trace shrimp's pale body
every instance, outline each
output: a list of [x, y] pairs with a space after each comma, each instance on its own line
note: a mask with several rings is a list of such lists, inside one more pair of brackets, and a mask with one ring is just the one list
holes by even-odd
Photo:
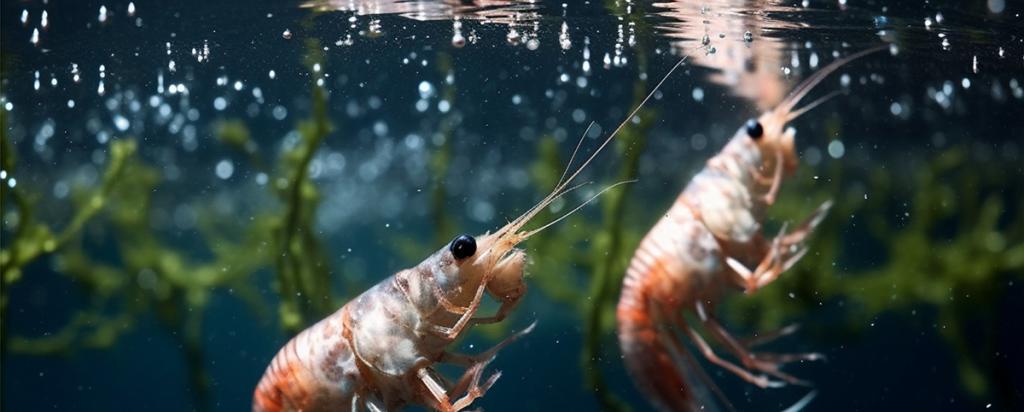
[[[768, 239], [762, 233], [761, 223], [768, 207], [773, 203], [782, 179], [795, 171], [798, 159], [794, 147], [795, 130], [785, 125], [822, 101], [818, 100], [799, 110], [792, 110], [799, 100], [826, 76], [851, 60], [879, 49], [875, 48], [838, 60], [810, 77], [776, 108], [750, 120], [692, 179], [668, 210], [641, 241], [627, 269], [617, 310], [619, 343], [627, 369], [637, 385], [658, 409], [666, 411], [693, 411], [713, 409], [716, 403], [709, 392], [714, 392], [727, 407], [732, 407], [704, 373], [679, 336], [686, 336], [709, 361], [762, 388], [804, 383], [798, 379], [781, 371], [781, 365], [795, 361], [820, 359], [818, 354], [772, 354], [751, 352], [750, 347], [758, 342], [746, 342], [733, 338], [715, 318], [715, 307], [727, 290], [739, 288], [749, 294], [770, 283], [795, 264], [807, 251], [804, 242], [826, 215], [832, 202], [825, 202], [793, 231]], [[693, 313], [706, 332], [739, 360], [740, 366], [718, 356], [701, 335], [688, 324], [684, 312]], [[761, 341], [792, 332], [795, 327], [763, 335]]]
[[[413, 268], [402, 270], [369, 289], [329, 316], [297, 335], [280, 350], [267, 369], [254, 394], [253, 411], [394, 410], [409, 404], [418, 404], [445, 411], [462, 409], [484, 393], [501, 375], [497, 372], [482, 382], [483, 370], [499, 349], [530, 330], [532, 326], [511, 336], [490, 350], [479, 355], [466, 355], [448, 352], [447, 347], [473, 324], [501, 321], [526, 290], [521, 277], [526, 254], [509, 245], [509, 235], [499, 233], [476, 238], [460, 236]], [[484, 290], [503, 303], [498, 314], [489, 318], [473, 318]], [[448, 382], [432, 368], [435, 363], [449, 363], [467, 367], [459, 382]]]
[[[581, 205], [563, 216], [536, 229], [523, 230], [524, 226], [551, 202], [579, 186], [569, 187], [572, 182], [614, 138], [672, 72], [682, 64], [685, 58], [677, 63], [633, 111], [572, 174], [567, 168], [551, 193], [522, 215], [496, 231], [476, 237], [461, 235], [414, 267], [400, 271], [364, 292], [331, 315], [297, 335], [277, 353], [254, 391], [253, 412], [352, 410], [391, 411], [410, 405], [419, 405], [441, 411], [458, 411], [469, 406], [489, 389], [501, 375], [499, 371], [482, 380], [484, 369], [500, 349], [532, 330], [533, 325], [514, 334], [484, 353], [471, 355], [450, 352], [447, 348], [473, 325], [501, 322], [527, 291], [523, 276], [526, 254], [515, 245], [580, 209]], [[501, 304], [495, 316], [474, 318], [485, 292]], [[452, 383], [434, 370], [439, 362], [465, 367], [463, 375]], [[582, 204], [592, 200], [621, 182], [603, 190]]]

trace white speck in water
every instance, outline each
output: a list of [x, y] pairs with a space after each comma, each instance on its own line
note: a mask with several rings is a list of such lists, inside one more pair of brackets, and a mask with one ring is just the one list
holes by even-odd
[[441, 113], [446, 113], [450, 110], [451, 106], [450, 102], [446, 100], [440, 100], [437, 105], [438, 109]]
[[851, 77], [847, 74], [842, 74], [840, 78], [840, 83], [842, 87], [847, 87], [850, 85], [851, 81]]
[[17, 184], [17, 182], [15, 178], [14, 177], [10, 177], [8, 180], [8, 186], [11, 188], [15, 188]]
[[973, 73], [977, 74], [979, 71], [978, 56], [974, 54], [972, 61], [972, 69]]
[[940, 12], [936, 14], [935, 18], [935, 22], [939, 24], [942, 24], [944, 21], [944, 17], [942, 13]]
[[536, 38], [532, 38], [527, 41], [526, 45], [527, 49], [532, 50], [530, 51], [536, 50], [538, 49], [540, 44], [538, 39]]
[[6, 179], [7, 177], [7, 171], [5, 170], [0, 170], [0, 179]]
[[827, 148], [828, 153], [832, 158], [837, 159], [842, 158], [845, 153], [845, 148], [843, 143], [839, 140], [832, 140], [829, 144]]
[[9, 112], [12, 111], [14, 106], [12, 102], [6, 102], [4, 106], [5, 110]]
[[321, 71], [321, 67], [320, 63], [314, 63], [313, 67], [313, 71], [316, 73], [318, 73]]
[[75, 107], [75, 102], [73, 99], [69, 99], [67, 102], [67, 106], [69, 109]]
[[792, 69], [789, 67], [782, 67], [782, 73], [787, 77], [791, 75]]
[[282, 33], [282, 38], [284, 38], [286, 40], [290, 40], [292, 37], [292, 31], [291, 33], [290, 29], [285, 29]]
[[895, 116], [899, 116], [903, 111], [902, 105], [898, 102], [892, 102], [890, 106], [890, 112]]
[[1005, 5], [1005, 0], [988, 0], [987, 3], [988, 8], [991, 13], [998, 14], [1002, 13], [1005, 9], [1006, 3]]
[[33, 86], [34, 90], [39, 90], [40, 88], [40, 83], [39, 79], [40, 75], [39, 71], [35, 71], [34, 74], [34, 81]]
[[943, 38], [941, 44], [943, 50], [945, 51], [949, 51], [951, 48], [951, 46], [948, 38]]
[[39, 32], [38, 28], [34, 28], [30, 39], [31, 44], [36, 45], [38, 45], [39, 41]]
[[707, 145], [707, 137], [702, 134], [698, 133], [693, 135], [690, 139], [691, 149], [698, 151], [703, 150]]
[[176, 72], [176, 64], [174, 60], [170, 60], [168, 64], [168, 70], [172, 73]]
[[22, 24], [27, 24], [27, 23], [29, 19], [29, 13], [27, 9], [23, 9], [22, 13], [21, 14], [20, 20]]
[[216, 164], [215, 172], [218, 177], [225, 180], [230, 178], [233, 175], [234, 169], [233, 163], [229, 160], [223, 159]]
[[62, 181], [58, 181], [58, 182], [54, 184], [53, 190], [53, 194], [55, 198], [61, 199], [65, 198], [68, 194], [70, 190], [69, 186], [66, 182]]
[[971, 85], [971, 81], [967, 78], [963, 78], [961, 81], [961, 86], [965, 89], [969, 89]]
[[257, 184], [263, 186], [261, 185], [265, 185], [268, 181], [268, 175], [265, 173], [261, 172], [257, 174], [255, 179]]
[[743, 40], [748, 43], [752, 42], [753, 38], [753, 36], [751, 32], [749, 31], [745, 31], [743, 35]]
[[452, 46], [457, 48], [461, 48], [465, 46], [466, 42], [465, 37], [458, 31], [453, 34], [451, 41]]
[[287, 116], [287, 110], [284, 106], [278, 105], [277, 104], [272, 111], [272, 116], [273, 116], [275, 120], [284, 120]]
[[512, 45], [516, 45], [518, 44], [520, 39], [520, 35], [518, 31], [514, 28], [512, 28], [507, 34], [506, 39], [508, 43]]
[[567, 23], [563, 21], [563, 23], [561, 27], [561, 31], [559, 37], [559, 41], [560, 45], [563, 50], [569, 50], [572, 46], [572, 42], [570, 37], [568, 33], [568, 27]]
[[236, 80], [233, 85], [233, 87], [236, 91], [240, 91], [242, 90], [244, 85], [243, 84], [241, 81]]
[[101, 5], [99, 12], [98, 21], [102, 23], [106, 22], [108, 17], [107, 7], [106, 9], [105, 5]]
[[48, 26], [48, 14], [47, 10], [43, 10], [41, 14], [40, 22], [40, 26], [45, 30]]
[[274, 70], [270, 70], [268, 73], [268, 77], [271, 79], [275, 79], [276, 77], [276, 73]]
[[698, 102], [702, 102], [704, 97], [704, 93], [703, 89], [699, 87], [695, 87], [692, 92], [692, 97], [694, 101]]
[[381, 137], [386, 137], [388, 133], [389, 129], [388, 125], [382, 121], [377, 121], [373, 126], [373, 131], [376, 136]]
[[129, 2], [129, 4], [127, 8], [127, 12], [129, 16], [134, 16], [136, 11], [136, 8], [134, 2]]
[[418, 88], [419, 93], [421, 98], [426, 99], [434, 94], [434, 88], [430, 82], [424, 80], [419, 83]]
[[586, 120], [586, 114], [582, 109], [578, 108], [574, 109], [571, 115], [572, 119], [577, 123], [581, 123]]
[[116, 115], [114, 118], [114, 122], [115, 126], [119, 131], [123, 132], [127, 131], [130, 126], [130, 122], [124, 116], [120, 115]]
[[226, 108], [227, 104], [226, 98], [222, 97], [218, 97], [216, 98], [215, 98], [213, 103], [214, 107], [217, 111], [222, 111]]
[[493, 206], [490, 202], [484, 201], [473, 202], [473, 205], [471, 206], [470, 215], [476, 220], [482, 222], [486, 222], [492, 219], [494, 215], [495, 211]]
[[819, 63], [819, 58], [817, 54], [812, 52], [809, 58], [809, 64], [810, 68], [817, 68]]
[[100, 95], [104, 95], [105, 93], [105, 87], [104, 82], [105, 81], [101, 80], [98, 85], [97, 89], [97, 93]]

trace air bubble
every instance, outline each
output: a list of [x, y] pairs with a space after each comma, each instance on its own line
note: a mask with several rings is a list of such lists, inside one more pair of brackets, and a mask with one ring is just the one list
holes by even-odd
[[837, 159], [842, 158], [845, 153], [845, 147], [843, 143], [839, 140], [834, 140], [829, 143], [827, 149], [828, 153], [832, 158]]
[[215, 172], [218, 178], [226, 180], [230, 178], [234, 172], [234, 168], [233, 163], [229, 160], [226, 159], [222, 160], [216, 165]]

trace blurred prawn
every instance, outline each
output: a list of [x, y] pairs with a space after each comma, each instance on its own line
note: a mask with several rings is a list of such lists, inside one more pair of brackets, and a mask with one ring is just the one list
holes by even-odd
[[[712, 392], [731, 410], [731, 405], [706, 375], [680, 338], [680, 334], [688, 337], [707, 360], [762, 388], [806, 383], [780, 370], [782, 365], [796, 361], [822, 359], [820, 354], [776, 354], [751, 352], [750, 347], [795, 331], [795, 326], [763, 335], [756, 341], [744, 342], [733, 337], [716, 319], [714, 309], [727, 289], [738, 288], [749, 294], [769, 284], [798, 262], [808, 250], [804, 243], [828, 212], [832, 202], [826, 201], [790, 233], [784, 224], [779, 235], [769, 240], [760, 231], [766, 209], [774, 203], [782, 180], [794, 172], [798, 161], [794, 145], [795, 130], [787, 124], [834, 95], [830, 94], [794, 111], [795, 106], [827, 76], [852, 60], [882, 49], [874, 48], [839, 59], [815, 73], [797, 87], [776, 108], [748, 121], [690, 182], [665, 214], [641, 241], [628, 267], [617, 309], [619, 343], [627, 369], [637, 385], [661, 411], [689, 411], [706, 410], [715, 406], [708, 391]], [[693, 313], [707, 332], [739, 360], [742, 366], [719, 357], [701, 335], [688, 325], [684, 312]], [[789, 409], [796, 410], [807, 404], [813, 396], [812, 392]]]

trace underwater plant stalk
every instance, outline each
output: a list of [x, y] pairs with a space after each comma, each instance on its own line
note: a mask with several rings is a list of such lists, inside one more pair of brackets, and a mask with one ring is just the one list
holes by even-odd
[[[0, 249], [0, 353], [6, 354], [8, 346], [7, 311], [10, 290], [23, 276], [22, 268], [42, 257], [55, 253], [64, 247], [79, 234], [84, 225], [99, 213], [105, 206], [110, 193], [122, 176], [126, 160], [136, 152], [136, 144], [134, 140], [120, 140], [112, 143], [109, 150], [110, 156], [100, 186], [87, 194], [68, 224], [63, 230], [55, 234], [46, 224], [35, 221], [33, 214], [33, 201], [18, 188], [0, 184], [0, 205], [3, 205], [8, 198], [12, 198], [18, 211], [18, 221], [12, 237], [8, 242], [8, 249]], [[16, 165], [15, 153], [6, 133], [7, 127], [6, 113], [0, 110], [0, 166], [9, 173], [14, 173]]]
[[[313, 83], [311, 95], [311, 118], [299, 125], [299, 132], [302, 138], [295, 150], [284, 155], [293, 162], [288, 180], [278, 186], [286, 206], [284, 218], [274, 232], [279, 252], [275, 259], [281, 302], [279, 311], [282, 327], [291, 333], [297, 333], [305, 327], [309, 320], [322, 318], [335, 309], [331, 291], [329, 265], [324, 257], [313, 227], [318, 194], [316, 187], [309, 180], [308, 171], [311, 160], [324, 139], [332, 132], [333, 128], [329, 119], [326, 94], [322, 88]], [[307, 63], [321, 60], [319, 42], [310, 38], [307, 42]]]
[[[594, 241], [594, 274], [590, 286], [590, 305], [586, 308], [584, 345], [582, 349], [582, 361], [586, 383], [593, 391], [602, 409], [613, 411], [629, 410], [628, 406], [611, 392], [604, 380], [601, 362], [605, 355], [603, 342], [613, 327], [613, 315], [609, 308], [615, 307], [625, 268], [627, 246], [623, 243], [624, 221], [629, 185], [610, 190], [605, 196], [602, 203], [604, 224]], [[646, 135], [656, 116], [648, 109], [645, 114], [639, 114], [640, 122], [629, 129], [623, 129], [617, 139], [621, 150], [626, 156], [620, 171], [619, 181], [635, 180], [639, 171], [640, 156], [646, 143]], [[646, 81], [637, 79], [633, 85], [634, 107], [644, 100], [646, 93]]]

